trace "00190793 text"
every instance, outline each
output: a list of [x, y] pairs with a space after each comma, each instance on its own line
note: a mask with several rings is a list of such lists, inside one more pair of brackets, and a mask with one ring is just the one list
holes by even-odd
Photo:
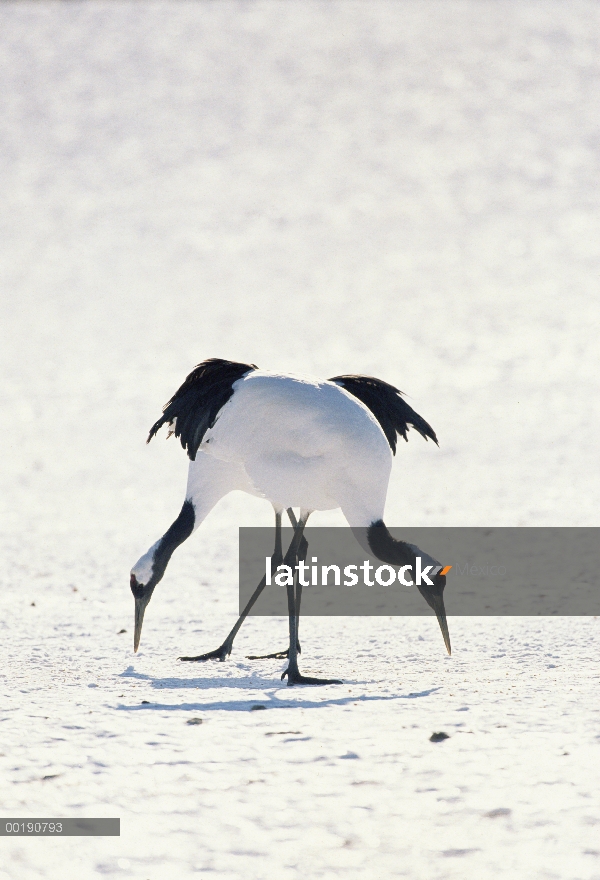
[[8, 834], [42, 834], [49, 833], [51, 834], [62, 833], [62, 823], [58, 822], [38, 823], [27, 822], [19, 823], [13, 823], [7, 822], [4, 828]]

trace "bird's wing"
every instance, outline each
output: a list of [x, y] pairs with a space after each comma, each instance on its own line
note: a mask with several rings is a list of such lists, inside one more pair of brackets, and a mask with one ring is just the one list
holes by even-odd
[[425, 439], [430, 438], [437, 444], [437, 437], [430, 425], [408, 405], [397, 388], [387, 383], [373, 377], [357, 375], [341, 375], [333, 378], [329, 381], [336, 383], [362, 402], [372, 413], [379, 423], [394, 454], [396, 450], [396, 434], [400, 435], [408, 442], [407, 431], [410, 425], [422, 435]]
[[233, 394], [233, 384], [249, 372], [257, 368], [254, 364], [235, 363], [227, 360], [212, 358], [196, 366], [163, 409], [163, 415], [151, 428], [147, 441], [148, 443], [163, 425], [168, 423], [176, 437], [180, 438], [181, 446], [187, 450], [189, 459], [194, 460], [206, 431], [213, 427], [220, 411]]

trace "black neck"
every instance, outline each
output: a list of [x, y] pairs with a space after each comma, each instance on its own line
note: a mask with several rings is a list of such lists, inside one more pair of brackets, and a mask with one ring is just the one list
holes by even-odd
[[407, 543], [393, 539], [382, 519], [371, 524], [367, 531], [367, 538], [370, 549], [377, 558], [386, 563], [394, 565], [413, 565], [415, 562], [415, 554]]
[[195, 511], [191, 501], [185, 500], [179, 515], [162, 538], [154, 554], [153, 569], [153, 580], [160, 580], [175, 549], [189, 537], [193, 531], [195, 522]]

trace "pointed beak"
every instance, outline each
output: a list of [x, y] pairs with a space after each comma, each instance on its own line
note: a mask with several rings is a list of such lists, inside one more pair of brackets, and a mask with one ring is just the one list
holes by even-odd
[[436, 615], [448, 654], [451, 655], [451, 644], [444, 603], [442, 595], [431, 595], [429, 599], [429, 603], [433, 609]]
[[135, 610], [134, 633], [134, 652], [138, 652], [145, 610], [149, 601], [150, 596], [135, 597]]

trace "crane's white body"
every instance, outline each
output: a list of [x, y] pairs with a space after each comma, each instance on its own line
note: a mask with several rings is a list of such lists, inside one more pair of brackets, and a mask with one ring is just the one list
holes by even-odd
[[207, 431], [194, 461], [190, 462], [186, 498], [194, 504], [196, 528], [224, 494], [237, 489], [269, 500], [277, 510], [294, 507], [310, 511], [341, 508], [350, 526], [367, 526], [382, 518], [392, 462], [391, 449], [377, 420], [364, 404], [335, 383], [255, 370], [233, 384], [234, 393], [221, 411], [212, 429]]

